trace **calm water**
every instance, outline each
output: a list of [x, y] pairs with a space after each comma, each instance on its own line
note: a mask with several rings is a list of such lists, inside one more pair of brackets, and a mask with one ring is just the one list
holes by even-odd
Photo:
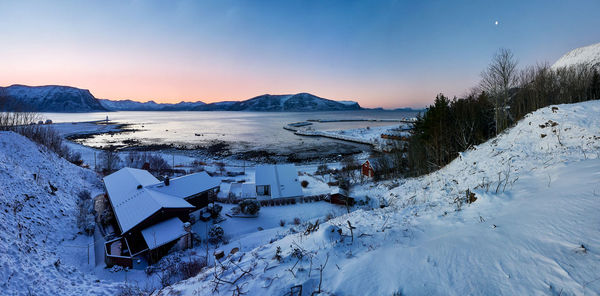
[[[317, 147], [323, 149], [335, 149], [346, 145], [357, 146], [343, 142], [328, 139], [312, 137], [300, 137], [282, 128], [285, 124], [313, 119], [329, 120], [334, 119], [400, 119], [416, 116], [412, 113], [391, 111], [370, 111], [304, 112], [231, 112], [223, 111], [197, 112], [162, 112], [138, 111], [83, 113], [44, 113], [42, 117], [51, 119], [56, 123], [101, 120], [108, 116], [111, 121], [130, 124], [139, 131], [112, 135], [102, 135], [83, 140], [83, 144], [94, 147], [103, 146], [109, 144], [118, 145], [127, 140], [134, 140], [141, 144], [155, 144], [200, 145], [216, 141], [222, 141], [231, 143], [234, 150], [260, 149], [273, 150], [285, 149], [300, 150], [313, 149]], [[314, 123], [312, 128], [320, 130], [351, 129], [370, 126], [399, 125], [393, 122], [335, 122], [331, 123]]]

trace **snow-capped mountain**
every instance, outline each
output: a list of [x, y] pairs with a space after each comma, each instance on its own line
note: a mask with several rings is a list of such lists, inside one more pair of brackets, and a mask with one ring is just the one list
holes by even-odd
[[326, 111], [349, 110], [360, 110], [361, 108], [358, 103], [346, 101], [341, 102], [322, 98], [308, 93], [297, 93], [299, 94], [287, 95], [271, 95], [267, 94], [259, 96], [243, 101], [235, 103], [227, 108], [231, 111], [289, 111], [293, 112], [312, 111]]
[[200, 101], [194, 102], [186, 102], [182, 101], [178, 103], [174, 104], [170, 103], [157, 103], [153, 101], [144, 102], [140, 102], [131, 100], [117, 100], [99, 99], [100, 102], [106, 109], [114, 111], [187, 111], [192, 110], [197, 107], [205, 105], [205, 103]]
[[66, 86], [51, 85], [47, 86], [35, 86], [13, 85], [8, 87], [0, 87], [0, 97], [5, 98], [0, 107], [5, 110], [33, 111], [38, 112], [85, 112], [108, 111], [282, 111], [293, 112], [316, 111], [357, 110], [362, 109], [358, 103], [353, 101], [337, 101], [326, 99], [307, 93], [302, 93], [286, 95], [272, 95], [266, 94], [243, 101], [224, 101], [207, 104], [201, 101], [191, 102], [180, 102], [175, 104], [167, 103], [156, 103], [155, 101], [141, 102], [130, 100], [119, 100], [97, 99], [87, 90]]
[[552, 65], [552, 69], [556, 69], [564, 67], [575, 66], [580, 64], [584, 64], [592, 66], [599, 70], [600, 70], [600, 43], [596, 43], [591, 45], [574, 49], [564, 55]]
[[32, 111], [41, 112], [87, 112], [104, 111], [106, 110], [94, 96], [88, 90], [65, 86], [51, 85], [39, 86], [12, 85], [8, 87], [0, 87], [0, 92], [6, 96], [7, 102], [2, 108], [6, 110]]

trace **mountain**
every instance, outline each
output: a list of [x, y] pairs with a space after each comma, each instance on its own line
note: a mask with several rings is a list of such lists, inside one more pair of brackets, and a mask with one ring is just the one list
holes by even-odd
[[[267, 94], [255, 97], [244, 101], [236, 102], [226, 105], [222, 105], [223, 109], [229, 111], [261, 111], [284, 112], [328, 111], [349, 110], [360, 110], [361, 108], [357, 102], [343, 101], [337, 101], [326, 99], [307, 93], [299, 93], [291, 95], [273, 95]], [[209, 108], [211, 104], [206, 105], [198, 109]]]
[[600, 71], [600, 43], [596, 43], [588, 46], [577, 48], [571, 51], [564, 55], [552, 65], [552, 69], [556, 69], [564, 67], [573, 66], [580, 64], [586, 64], [594, 67]]
[[224, 101], [207, 104], [201, 101], [193, 102], [180, 102], [175, 104], [165, 103], [157, 103], [153, 101], [141, 102], [130, 100], [119, 100], [97, 99], [87, 90], [66, 86], [58, 86], [54, 85], [42, 86], [12, 85], [8, 87], [0, 87], [0, 99], [4, 96], [5, 100], [0, 101], [0, 108], [6, 110], [45, 112], [86, 112], [109, 111], [274, 111], [298, 112], [317, 111], [360, 110], [362, 109], [358, 103], [353, 101], [336, 101], [323, 98], [307, 93], [303, 93], [284, 95], [272, 95], [266, 94], [243, 101]]
[[131, 100], [117, 100], [99, 99], [100, 102], [106, 109], [114, 111], [187, 111], [192, 110], [197, 107], [205, 105], [205, 103], [200, 101], [194, 102], [185, 102], [183, 101], [175, 104], [167, 103], [157, 103], [153, 101], [144, 102], [140, 102]]
[[40, 112], [85, 112], [106, 111], [106, 108], [102, 106], [98, 100], [88, 90], [65, 86], [52, 85], [40, 86], [12, 85], [8, 87], [0, 87], [0, 93], [6, 95], [6, 100], [1, 108], [5, 110], [31, 111]]

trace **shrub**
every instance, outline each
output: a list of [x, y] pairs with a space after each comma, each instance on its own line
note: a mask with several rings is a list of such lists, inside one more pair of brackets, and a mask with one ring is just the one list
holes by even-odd
[[246, 199], [239, 203], [240, 210], [242, 213], [250, 215], [256, 215], [259, 213], [260, 209], [260, 204], [257, 200], [251, 199]]
[[72, 151], [67, 155], [66, 159], [70, 162], [76, 165], [81, 166], [83, 163], [82, 156], [81, 158], [81, 153]]
[[101, 223], [106, 226], [112, 224], [113, 221], [115, 217], [114, 218], [114, 214], [110, 208], [108, 207], [102, 212], [99, 218]]
[[306, 180], [304, 180], [301, 182], [301, 186], [304, 188], [306, 188], [309, 184], [310, 183]]
[[223, 207], [221, 205], [217, 204], [212, 204], [207, 207], [208, 211], [211, 215], [212, 218], [217, 218], [222, 210]]
[[78, 195], [79, 199], [77, 201], [78, 214], [77, 217], [77, 222], [79, 229], [89, 235], [93, 234], [95, 227], [94, 212], [93, 201], [88, 190], [82, 190]]
[[281, 227], [285, 226], [286, 223], [285, 220], [281, 219], [279, 223], [279, 224]]
[[329, 172], [329, 168], [328, 168], [327, 164], [322, 164], [318, 166], [316, 172], [317, 175], [324, 175], [328, 173]]
[[293, 219], [293, 223], [296, 225], [300, 225], [301, 223], [301, 222], [300, 218], [296, 217]]
[[222, 241], [224, 235], [224, 231], [222, 227], [218, 224], [213, 224], [215, 225], [212, 225], [208, 233], [209, 241], [212, 243], [217, 243], [221, 241]]

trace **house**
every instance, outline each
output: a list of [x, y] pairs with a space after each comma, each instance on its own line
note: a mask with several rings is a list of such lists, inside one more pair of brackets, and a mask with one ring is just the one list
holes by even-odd
[[371, 178], [373, 178], [375, 175], [375, 169], [377, 162], [375, 159], [369, 158], [371, 159], [367, 159], [361, 166], [361, 175]]
[[334, 189], [329, 195], [329, 199], [330, 203], [335, 204], [349, 206], [354, 206], [355, 202], [355, 199], [351, 197], [348, 197], [344, 192], [339, 189]]
[[275, 165], [259, 165], [256, 167], [255, 180], [257, 199], [261, 200], [287, 198], [294, 198], [303, 196], [302, 189], [298, 179], [298, 172], [293, 164], [277, 164]]
[[242, 199], [257, 198], [256, 184], [252, 183], [232, 183], [230, 186], [229, 192], [229, 196], [238, 199]]
[[147, 171], [133, 168], [124, 168], [103, 178], [109, 202], [115, 217], [119, 236], [105, 243], [105, 261], [109, 267], [116, 264], [132, 268], [144, 258], [149, 262], [155, 261], [163, 255], [174, 245], [179, 242], [183, 243], [186, 248], [191, 241], [189, 225], [185, 225], [190, 212], [206, 205], [215, 196], [220, 183], [204, 172], [184, 176], [177, 178], [160, 181]]

